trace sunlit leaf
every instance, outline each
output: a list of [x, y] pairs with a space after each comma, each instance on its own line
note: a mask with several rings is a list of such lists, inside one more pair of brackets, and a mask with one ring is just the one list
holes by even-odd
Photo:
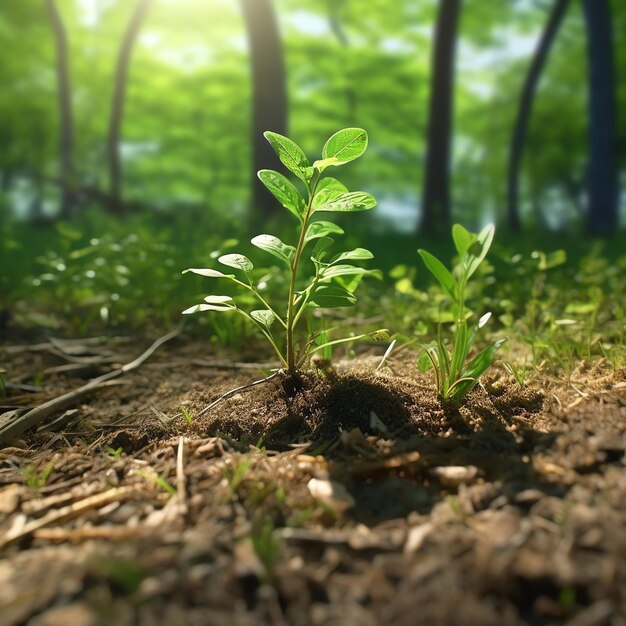
[[466, 275], [468, 279], [476, 270], [485, 257], [489, 250], [493, 240], [495, 230], [493, 225], [488, 225], [478, 234], [473, 242], [465, 253], [467, 258], [466, 263]]
[[311, 258], [315, 260], [320, 261], [325, 257], [326, 253], [335, 241], [332, 238], [324, 236], [319, 238], [314, 247], [312, 253]]
[[311, 241], [317, 238], [324, 237], [330, 234], [343, 234], [344, 230], [334, 223], [327, 221], [318, 221], [310, 223], [310, 224], [305, 235], [305, 242]]
[[350, 275], [354, 275], [363, 274], [369, 272], [364, 268], [345, 264], [335, 265], [323, 269], [321, 273], [324, 278], [332, 278], [337, 276]]
[[324, 146], [322, 153], [323, 159], [337, 159], [332, 165], [340, 165], [351, 161], [359, 157], [366, 151], [368, 143], [368, 136], [365, 130], [358, 128], [347, 128], [339, 131], [330, 137]]
[[475, 239], [475, 236], [460, 224], [454, 224], [452, 228], [452, 235], [457, 252], [462, 256], [464, 255], [472, 243]]
[[183, 271], [182, 274], [189, 272], [197, 274], [202, 276], [209, 277], [214, 277], [218, 278], [222, 277], [231, 278], [235, 275], [230, 274], [228, 275], [216, 270], [209, 268], [190, 268]]
[[423, 249], [419, 249], [418, 251], [428, 269], [439, 282], [445, 291], [456, 301], [456, 283], [451, 273], [435, 256]]
[[234, 299], [230, 296], [226, 295], [209, 295], [204, 298], [204, 302], [208, 304], [223, 304], [227, 302], [230, 302]]
[[221, 256], [217, 260], [224, 265], [237, 269], [244, 271], [245, 273], [249, 273], [254, 267], [252, 263], [246, 256], [239, 254], [234, 253]]
[[264, 309], [262, 310], [254, 310], [250, 312], [250, 316], [256, 321], [260, 324], [269, 329], [269, 328], [275, 320], [275, 316], [273, 312], [269, 310]]
[[258, 171], [258, 177], [279, 202], [299, 219], [302, 219], [305, 206], [305, 202], [298, 190], [285, 176], [278, 172], [266, 169]]
[[266, 234], [262, 234], [255, 237], [251, 240], [252, 244], [274, 256], [282, 260], [290, 267], [295, 255], [295, 247], [285, 244], [278, 238], [272, 235]]
[[335, 308], [347, 306], [351, 306], [356, 303], [356, 297], [350, 292], [339, 287], [331, 286], [320, 286], [316, 291], [310, 303], [313, 306], [324, 308]]
[[311, 165], [303, 150], [294, 142], [290, 139], [282, 135], [267, 130], [264, 135], [276, 153], [283, 164], [292, 172], [302, 180], [308, 184], [313, 172]]
[[236, 307], [231, 306], [212, 304], [197, 304], [182, 311], [182, 314], [192, 314], [197, 312], [210, 311], [227, 311], [232, 310]]
[[354, 212], [371, 209], [376, 205], [376, 201], [373, 196], [365, 192], [349, 192], [326, 202], [316, 207], [316, 211]]
[[351, 260], [365, 260], [372, 259], [374, 255], [368, 250], [363, 248], [355, 248], [354, 250], [343, 252], [339, 254], [331, 259], [331, 263], [337, 263], [342, 261]]

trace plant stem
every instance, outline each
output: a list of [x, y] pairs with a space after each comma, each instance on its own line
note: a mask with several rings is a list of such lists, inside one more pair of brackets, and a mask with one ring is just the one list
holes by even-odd
[[315, 191], [319, 177], [319, 172], [315, 171], [308, 190], [309, 194], [307, 205], [297, 246], [292, 266], [288, 303], [288, 307], [286, 325], [286, 337], [287, 369], [289, 374], [293, 374], [297, 368], [295, 355], [294, 336], [294, 331], [296, 319], [295, 308], [295, 294], [297, 273], [301, 256], [304, 248], [306, 232], [309, 220], [313, 211], [312, 208]]

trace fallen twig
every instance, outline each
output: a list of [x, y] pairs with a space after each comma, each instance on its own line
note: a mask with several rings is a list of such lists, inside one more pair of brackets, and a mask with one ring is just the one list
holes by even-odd
[[186, 511], [186, 480], [184, 468], [184, 447], [185, 439], [181, 436], [179, 440], [177, 455], [176, 473], [177, 493], [178, 501], [182, 511]]
[[156, 351], [159, 347], [179, 334], [183, 326], [179, 326], [157, 340], [138, 358], [118, 369], [109, 372], [92, 380], [78, 388], [46, 402], [32, 409], [23, 415], [18, 415], [14, 411], [0, 415], [0, 443], [21, 434], [30, 428], [41, 422], [54, 413], [69, 408], [86, 395], [100, 388], [111, 380], [138, 367]]
[[[248, 369], [253, 370], [272, 369], [276, 367], [276, 363], [261, 363], [239, 362], [210, 360], [196, 359], [192, 359], [191, 364], [202, 367], [222, 369]], [[185, 362], [186, 366], [189, 362]]]
[[207, 412], [222, 401], [236, 394], [237, 393], [259, 385], [264, 384], [270, 381], [280, 374], [284, 370], [278, 370], [269, 376], [233, 389], [223, 394], [195, 415], [199, 417]]
[[118, 488], [111, 489], [105, 492], [94, 495], [46, 514], [44, 517], [28, 522], [22, 527], [12, 532], [7, 533], [4, 537], [0, 539], [0, 550], [9, 545], [30, 535], [51, 524], [65, 522], [78, 516], [84, 512], [91, 509], [98, 508], [107, 504], [127, 499], [138, 491], [136, 487], [127, 486]]

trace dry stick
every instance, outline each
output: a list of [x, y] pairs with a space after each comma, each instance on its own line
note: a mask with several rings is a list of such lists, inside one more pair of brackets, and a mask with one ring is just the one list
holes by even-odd
[[206, 413], [219, 403], [224, 400], [234, 395], [239, 392], [270, 381], [284, 371], [281, 369], [267, 377], [241, 386], [231, 390], [223, 394], [218, 398], [195, 415], [198, 417]]
[[138, 367], [162, 345], [176, 336], [182, 331], [182, 325], [178, 327], [157, 340], [138, 358], [119, 369], [114, 370], [94, 379], [74, 390], [52, 399], [20, 416], [16, 416], [14, 411], [0, 416], [0, 444], [4, 441], [19, 435], [58, 411], [66, 409], [76, 403], [79, 399], [92, 392], [99, 389], [107, 382]]
[[177, 493], [178, 502], [183, 510], [186, 508], [186, 479], [184, 469], [184, 447], [185, 439], [181, 436], [179, 440], [177, 455], [176, 473]]
[[270, 369], [276, 367], [276, 363], [260, 363], [238, 362], [215, 361], [199, 359], [192, 359], [191, 364], [209, 368], [224, 369], [249, 369], [253, 370]]
[[137, 488], [128, 486], [126, 487], [115, 488], [105, 492], [94, 495], [49, 513], [43, 517], [27, 523], [22, 528], [7, 534], [4, 538], [0, 539], [0, 550], [14, 542], [26, 537], [39, 530], [54, 523], [59, 523], [67, 521], [76, 517], [88, 510], [101, 507], [110, 503], [127, 499], [137, 492]]

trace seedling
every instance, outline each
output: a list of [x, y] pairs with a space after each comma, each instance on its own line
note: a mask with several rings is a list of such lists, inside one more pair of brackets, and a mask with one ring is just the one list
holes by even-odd
[[494, 360], [496, 351], [505, 340], [498, 340], [488, 346], [468, 361], [469, 354], [472, 349], [477, 331], [487, 323], [491, 314], [486, 312], [474, 327], [468, 327], [468, 318], [472, 316], [465, 306], [465, 301], [467, 282], [483, 261], [491, 245], [494, 234], [494, 227], [490, 224], [478, 234], [472, 233], [459, 224], [454, 224], [452, 231], [453, 240], [460, 259], [459, 265], [451, 272], [433, 255], [422, 249], [418, 251], [426, 266], [438, 281], [444, 291], [451, 299], [451, 315], [455, 322], [453, 333], [451, 353], [443, 340], [440, 323], [437, 342], [426, 350], [418, 365], [423, 372], [431, 365], [435, 372], [438, 391], [441, 398], [455, 403], [461, 401], [474, 386], [483, 372], [490, 367]]
[[[208, 295], [202, 303], [182, 311], [187, 314], [201, 311], [236, 312], [258, 327], [269, 343], [289, 375], [295, 374], [313, 353], [326, 351], [331, 346], [368, 337], [385, 338], [388, 334], [384, 331], [330, 340], [320, 331], [313, 330], [308, 323], [302, 337], [297, 336], [298, 325], [312, 309], [353, 306], [356, 301], [354, 293], [362, 277], [373, 272], [350, 262], [374, 258], [369, 250], [358, 248], [329, 256], [329, 250], [334, 242], [333, 236], [343, 234], [343, 229], [330, 221], [313, 219], [320, 214], [331, 212], [357, 212], [373, 208], [377, 204], [373, 196], [361, 191], [351, 192], [337, 179], [324, 175], [329, 168], [343, 165], [358, 158], [365, 152], [368, 142], [367, 132], [358, 128], [346, 128], [332, 135], [323, 147], [321, 160], [310, 163], [303, 150], [289, 138], [269, 131], [264, 134], [285, 167], [300, 180], [300, 189], [281, 173], [271, 170], [260, 170], [257, 175], [271, 193], [298, 221], [292, 246], [269, 234], [261, 234], [254, 237], [251, 243], [280, 261], [288, 278], [288, 294], [282, 303], [268, 302], [263, 293], [263, 281], [256, 280], [253, 263], [243, 254], [227, 254], [219, 257], [218, 262], [237, 273], [224, 273], [215, 269], [191, 268], [185, 271], [208, 277], [230, 280], [252, 295], [262, 308], [250, 311], [239, 307], [230, 295]], [[313, 274], [302, 280], [300, 275], [305, 254], [309, 255], [313, 265]]]
[[32, 491], [37, 491], [46, 485], [49, 476], [54, 469], [52, 465], [48, 465], [38, 473], [31, 464], [22, 468], [22, 473], [26, 480], [27, 485]]
[[191, 410], [184, 406], [181, 406], [181, 410], [183, 417], [187, 423], [190, 427], [193, 423], [195, 415], [194, 414]]
[[107, 446], [106, 449], [106, 453], [111, 457], [115, 459], [119, 458], [123, 452], [123, 448], [121, 446], [117, 448], [112, 448], [114, 447]]
[[177, 490], [162, 476], [158, 474], [153, 470], [139, 472], [138, 474], [147, 480], [160, 488], [164, 491], [173, 496], [177, 495]]

